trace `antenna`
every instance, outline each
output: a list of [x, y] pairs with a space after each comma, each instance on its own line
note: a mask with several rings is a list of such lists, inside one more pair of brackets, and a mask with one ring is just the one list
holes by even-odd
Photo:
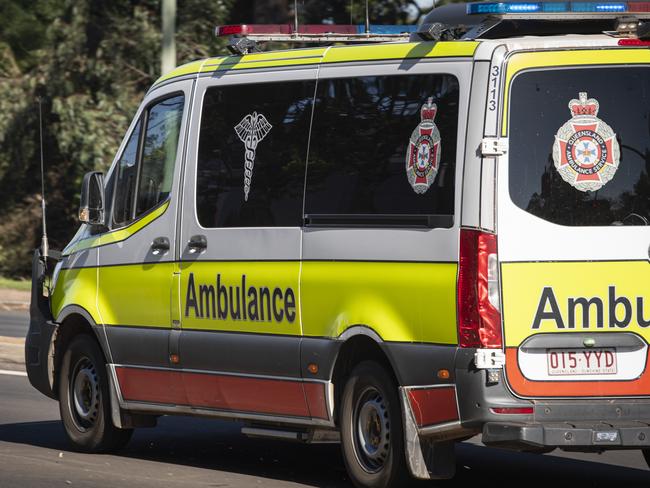
[[296, 0], [294, 0], [294, 31], [297, 35], [299, 26], [298, 11], [298, 1]]
[[39, 106], [39, 124], [40, 146], [40, 158], [41, 180], [41, 193], [42, 215], [42, 224], [43, 232], [41, 244], [41, 258], [46, 260], [49, 254], [49, 246], [47, 234], [46, 219], [45, 182], [44, 181], [45, 177], [44, 168], [43, 142], [42, 112], [42, 102], [41, 97], [38, 98]]
[[370, 34], [370, 27], [369, 8], [369, 0], [365, 0], [365, 32], [366, 34]]

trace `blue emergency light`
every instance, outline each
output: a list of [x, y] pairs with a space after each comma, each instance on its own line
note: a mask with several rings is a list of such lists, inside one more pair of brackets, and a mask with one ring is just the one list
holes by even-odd
[[542, 14], [585, 13], [593, 14], [638, 13], [646, 13], [650, 12], [650, 2], [511, 2], [482, 2], [480, 3], [472, 3], [467, 5], [467, 13], [470, 15], [496, 15], [519, 14]]

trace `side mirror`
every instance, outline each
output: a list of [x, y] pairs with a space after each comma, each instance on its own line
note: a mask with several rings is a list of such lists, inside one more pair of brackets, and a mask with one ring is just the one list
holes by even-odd
[[102, 172], [93, 171], [85, 174], [82, 185], [79, 214], [79, 220], [83, 223], [94, 225], [105, 225], [105, 204], [104, 177]]

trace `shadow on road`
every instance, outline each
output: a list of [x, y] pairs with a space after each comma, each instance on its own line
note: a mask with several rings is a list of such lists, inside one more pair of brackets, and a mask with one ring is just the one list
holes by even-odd
[[[172, 465], [202, 468], [321, 487], [349, 487], [338, 445], [304, 445], [279, 441], [250, 439], [239, 434], [240, 424], [191, 418], [162, 417], [157, 428], [137, 430], [130, 444], [117, 455], [125, 459], [153, 461]], [[551, 456], [501, 451], [464, 443], [458, 446], [458, 469], [456, 479], [439, 483], [444, 486], [454, 486], [470, 481], [507, 486], [536, 485], [557, 486], [610, 487], [623, 483], [627, 486], [650, 486], [650, 473], [643, 470]], [[0, 425], [0, 441], [63, 451], [70, 450], [59, 421]]]

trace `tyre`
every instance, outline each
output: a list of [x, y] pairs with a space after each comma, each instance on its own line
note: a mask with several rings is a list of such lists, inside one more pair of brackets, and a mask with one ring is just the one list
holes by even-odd
[[385, 368], [373, 361], [366, 361], [359, 364], [352, 372], [345, 386], [341, 400], [340, 416], [341, 440], [344, 462], [348, 473], [355, 486], [369, 488], [400, 487], [408, 483], [409, 479], [406, 464], [402, 418], [397, 386]]
[[83, 452], [98, 453], [115, 451], [125, 446], [132, 434], [132, 429], [119, 429], [114, 426], [111, 417], [108, 375], [103, 355], [96, 340], [88, 335], [83, 334], [73, 338], [64, 354], [59, 381], [59, 408], [66, 435], [75, 449]]

